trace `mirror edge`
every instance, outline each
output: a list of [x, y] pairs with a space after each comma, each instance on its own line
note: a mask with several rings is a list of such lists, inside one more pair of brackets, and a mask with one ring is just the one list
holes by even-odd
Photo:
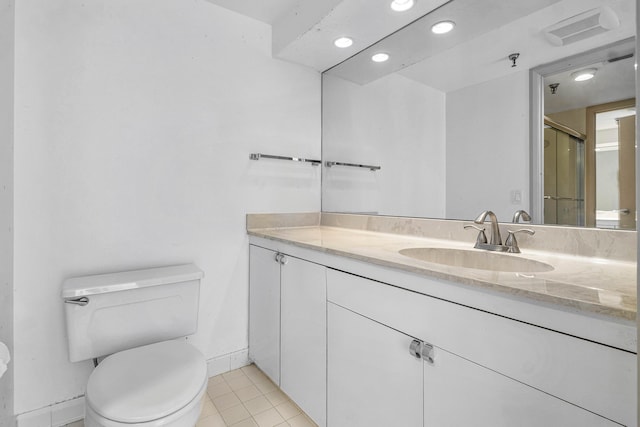
[[543, 157], [544, 153], [543, 144], [542, 125], [543, 121], [544, 83], [544, 77], [538, 69], [535, 68], [530, 70], [530, 169], [530, 212], [533, 224], [544, 224], [544, 204], [544, 170]]

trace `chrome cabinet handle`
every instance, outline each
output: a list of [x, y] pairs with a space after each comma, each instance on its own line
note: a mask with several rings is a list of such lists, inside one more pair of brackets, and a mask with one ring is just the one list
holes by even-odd
[[283, 265], [287, 264], [288, 260], [286, 256], [285, 255], [281, 253], [277, 253], [275, 256], [275, 261], [282, 265]]
[[65, 299], [64, 302], [68, 304], [72, 304], [81, 306], [85, 306], [89, 304], [89, 298], [87, 297], [78, 297], [80, 298]]
[[410, 343], [409, 350], [410, 354], [416, 358], [420, 359], [421, 358], [431, 364], [435, 364], [435, 354], [433, 345], [425, 342], [415, 339]]
[[410, 344], [409, 350], [410, 354], [416, 358], [421, 358], [421, 352], [422, 342], [416, 339], [414, 339]]

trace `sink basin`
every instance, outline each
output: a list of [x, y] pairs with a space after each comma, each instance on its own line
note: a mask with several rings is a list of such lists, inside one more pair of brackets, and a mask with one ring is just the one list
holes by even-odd
[[548, 264], [514, 255], [510, 255], [480, 250], [470, 250], [443, 248], [409, 248], [398, 251], [402, 255], [423, 261], [450, 266], [504, 272], [520, 272], [525, 273], [546, 272], [551, 271], [555, 268]]

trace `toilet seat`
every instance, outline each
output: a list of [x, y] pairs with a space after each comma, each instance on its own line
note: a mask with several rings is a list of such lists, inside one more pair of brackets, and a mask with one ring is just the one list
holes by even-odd
[[87, 408], [101, 418], [117, 423], [128, 424], [142, 424], [169, 417], [189, 406], [199, 405], [199, 401], [194, 402], [195, 397], [200, 398], [206, 389], [207, 379], [207, 369], [204, 357], [197, 349], [183, 341], [165, 341], [116, 353], [108, 357], [94, 370], [89, 379], [85, 396]]

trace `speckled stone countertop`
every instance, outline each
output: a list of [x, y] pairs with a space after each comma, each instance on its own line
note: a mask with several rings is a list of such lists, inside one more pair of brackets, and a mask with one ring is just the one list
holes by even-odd
[[[288, 215], [247, 215], [247, 230], [249, 235], [275, 240], [298, 246], [435, 278], [447, 280], [567, 307], [576, 310], [629, 320], [636, 319], [636, 233], [525, 225], [535, 230], [537, 235], [544, 235], [548, 228], [549, 251], [534, 245], [536, 235], [528, 239], [522, 238], [520, 244], [521, 254], [501, 254], [501, 256], [521, 257], [553, 265], [553, 271], [529, 273], [507, 272], [456, 267], [415, 259], [398, 253], [401, 249], [426, 247], [472, 250], [476, 235], [462, 230], [462, 225], [469, 222], [396, 218], [379, 219], [358, 215], [322, 214], [315, 213]], [[562, 239], [569, 248], [567, 252], [559, 251]], [[501, 228], [516, 228], [501, 223]]]

